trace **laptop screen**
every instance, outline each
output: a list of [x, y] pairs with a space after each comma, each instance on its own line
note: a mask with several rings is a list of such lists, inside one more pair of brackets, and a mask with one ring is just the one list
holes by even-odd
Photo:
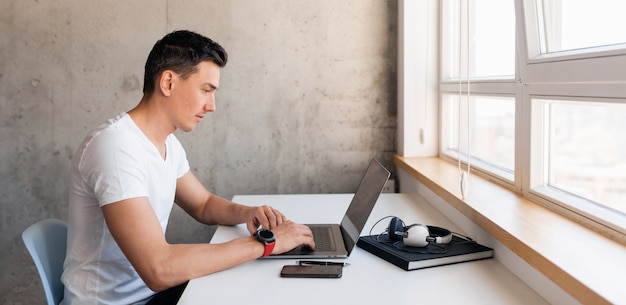
[[359, 185], [344, 217], [341, 222], [341, 226], [342, 234], [346, 240], [344, 241], [349, 254], [350, 253], [359, 237], [372, 210], [390, 175], [390, 172], [376, 160], [373, 159]]

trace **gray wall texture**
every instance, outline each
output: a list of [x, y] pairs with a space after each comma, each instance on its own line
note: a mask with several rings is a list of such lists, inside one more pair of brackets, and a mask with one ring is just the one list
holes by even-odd
[[[222, 72], [221, 87], [217, 96], [217, 112], [209, 115], [193, 132], [176, 134], [186, 148], [193, 172], [215, 193], [228, 198], [237, 194], [313, 193], [349, 193], [354, 191], [369, 160], [375, 157], [390, 165], [396, 146], [396, 113], [397, 5], [395, 1], [369, 0], [201, 0], [179, 1], [157, 0], [120, 1], [38, 0], [1, 0], [0, 7], [0, 284], [1, 304], [44, 304], [43, 292], [36, 270], [21, 241], [21, 232], [29, 225], [47, 217], [67, 219], [67, 171], [75, 150], [88, 131], [106, 119], [135, 106], [141, 97], [144, 61], [154, 42], [173, 29], [191, 29], [220, 42], [230, 54], [229, 62]], [[198, 224], [175, 207], [166, 236], [172, 242], [206, 242], [211, 238], [211, 228]]]

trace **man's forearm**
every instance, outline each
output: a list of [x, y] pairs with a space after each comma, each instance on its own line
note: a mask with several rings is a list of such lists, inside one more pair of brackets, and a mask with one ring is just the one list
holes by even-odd
[[238, 204], [219, 196], [212, 194], [208, 199], [203, 210], [202, 217], [202, 222], [209, 224], [235, 225], [246, 222], [246, 217], [249, 207]]

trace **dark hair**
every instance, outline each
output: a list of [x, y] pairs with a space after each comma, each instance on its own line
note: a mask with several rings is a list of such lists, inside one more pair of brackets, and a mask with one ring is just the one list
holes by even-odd
[[144, 83], [143, 90], [144, 94], [151, 94], [154, 90], [157, 79], [162, 72], [169, 69], [181, 75], [184, 79], [197, 70], [197, 65], [202, 61], [212, 61], [220, 67], [226, 66], [228, 56], [225, 50], [219, 44], [208, 38], [193, 32], [185, 30], [180, 30], [168, 34], [155, 43], [147, 59], [145, 66]]

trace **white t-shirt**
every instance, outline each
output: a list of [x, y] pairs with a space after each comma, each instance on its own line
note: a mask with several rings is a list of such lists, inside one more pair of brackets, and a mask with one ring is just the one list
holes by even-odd
[[89, 133], [79, 148], [72, 163], [70, 176], [68, 238], [67, 252], [62, 279], [65, 286], [65, 295], [64, 304], [144, 304], [154, 293], [145, 284], [117, 245], [106, 225], [101, 208], [105, 205], [126, 199], [140, 197], [148, 197], [164, 233], [166, 228], [173, 204], [177, 179], [189, 171], [189, 166], [183, 147], [173, 134], [168, 136], [166, 143], [166, 159], [162, 158], [157, 148], [143, 133], [127, 113], [122, 113]]

